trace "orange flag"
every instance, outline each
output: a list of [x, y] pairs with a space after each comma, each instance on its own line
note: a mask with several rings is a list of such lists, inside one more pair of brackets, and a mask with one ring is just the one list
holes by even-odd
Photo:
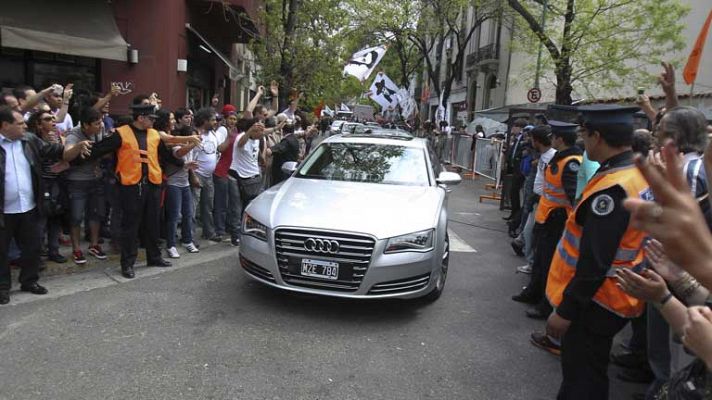
[[696, 78], [703, 50], [712, 19], [712, 10], [711, 10], [700, 32], [683, 72], [683, 76], [685, 81], [688, 85], [693, 83]]

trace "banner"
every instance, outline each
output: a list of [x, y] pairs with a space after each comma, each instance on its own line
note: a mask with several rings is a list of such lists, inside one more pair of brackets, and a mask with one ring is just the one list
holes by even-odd
[[373, 82], [369, 90], [369, 97], [381, 106], [384, 110], [390, 107], [395, 108], [398, 104], [398, 98], [396, 95], [399, 90], [397, 86], [383, 72], [379, 72]]
[[366, 48], [354, 53], [344, 67], [343, 76], [351, 75], [363, 82], [368, 78], [385, 54], [387, 47], [383, 45], [379, 46]]

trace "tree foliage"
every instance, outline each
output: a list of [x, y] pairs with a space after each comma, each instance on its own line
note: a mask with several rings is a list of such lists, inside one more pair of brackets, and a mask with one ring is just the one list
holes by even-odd
[[[649, 66], [658, 65], [664, 56], [684, 48], [683, 26], [680, 22], [689, 10], [678, 0], [507, 0], [515, 18], [516, 32], [513, 42], [519, 49], [534, 55], [541, 43], [544, 47], [543, 70], [553, 72], [556, 88], [556, 104], [571, 104], [573, 90], [591, 93], [624, 87], [634, 87], [650, 79]], [[541, 25], [541, 15], [546, 3], [546, 25]]]
[[295, 89], [305, 93], [305, 106], [316, 106], [321, 100], [330, 105], [341, 101], [345, 98], [357, 95], [361, 90], [358, 82], [342, 79], [343, 62], [348, 56], [343, 44], [344, 40], [343, 31], [348, 22], [348, 16], [337, 0], [264, 0], [259, 20], [264, 28], [265, 34], [255, 39], [249, 44], [261, 69], [258, 73], [258, 80], [266, 85], [272, 78], [280, 83], [280, 96], [283, 103], [291, 90]]

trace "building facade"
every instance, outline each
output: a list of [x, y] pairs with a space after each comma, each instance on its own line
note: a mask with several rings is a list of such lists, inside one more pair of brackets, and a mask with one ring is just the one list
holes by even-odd
[[11, 2], [0, 8], [0, 83], [3, 89], [28, 84], [39, 90], [53, 83], [74, 83], [75, 94], [110, 91], [112, 84], [119, 84], [126, 94], [112, 100], [112, 113], [126, 113], [133, 95], [157, 93], [164, 108], [173, 109], [183, 106], [199, 107], [209, 104], [212, 96], [218, 94], [221, 104], [231, 102], [240, 108], [245, 104], [255, 67], [245, 43], [259, 33], [255, 23], [258, 6], [255, 0], [153, 0], [149, 1], [135, 0], [36, 0], [32, 2]]

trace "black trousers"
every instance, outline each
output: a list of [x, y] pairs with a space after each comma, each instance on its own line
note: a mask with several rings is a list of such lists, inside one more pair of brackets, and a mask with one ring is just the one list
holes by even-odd
[[161, 256], [158, 244], [160, 229], [160, 201], [161, 191], [160, 186], [148, 183], [128, 186], [120, 185], [118, 191], [122, 211], [121, 226], [121, 268], [132, 267], [136, 261], [138, 248], [137, 239], [142, 238], [146, 251], [146, 256], [148, 263], [160, 260]]
[[606, 310], [592, 302], [587, 308], [582, 311], [578, 318], [572, 322], [567, 332], [563, 337], [561, 343], [561, 360], [563, 380], [556, 400], [605, 400], [609, 398], [608, 366], [611, 347], [614, 336], [625, 326], [628, 320], [620, 317]]
[[39, 278], [40, 252], [42, 231], [41, 226], [41, 219], [38, 211], [36, 208], [28, 212], [16, 214], [4, 214], [4, 227], [0, 227], [0, 290], [9, 290], [11, 287], [11, 274], [8, 257], [10, 242], [14, 238], [16, 243], [20, 250], [21, 254], [19, 261], [19, 265], [21, 269], [19, 281], [22, 286], [30, 285], [37, 282]]
[[561, 209], [557, 209], [552, 212], [547, 220], [544, 224], [535, 224], [533, 233], [534, 241], [534, 260], [530, 277], [530, 281], [527, 287], [533, 295], [541, 299], [540, 303], [540, 307], [548, 306], [545, 296], [546, 284], [548, 276], [549, 268], [558, 244], [564, 230], [567, 216], [565, 210]]
[[512, 219], [518, 220], [519, 214], [521, 210], [521, 199], [520, 192], [522, 188], [525, 181], [525, 176], [515, 170], [512, 177], [512, 185], [510, 189], [510, 203]]

